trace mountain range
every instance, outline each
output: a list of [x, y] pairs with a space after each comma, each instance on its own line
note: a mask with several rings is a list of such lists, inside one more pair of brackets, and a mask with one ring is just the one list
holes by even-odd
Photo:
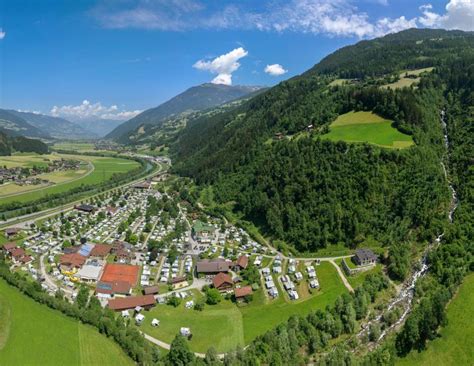
[[204, 110], [237, 99], [261, 89], [261, 87], [255, 86], [234, 86], [206, 83], [201, 85], [192, 87], [157, 107], [149, 109], [120, 125], [107, 135], [106, 138], [121, 140], [127, 139], [127, 135], [132, 131], [143, 125], [159, 125], [165, 120], [182, 113]]

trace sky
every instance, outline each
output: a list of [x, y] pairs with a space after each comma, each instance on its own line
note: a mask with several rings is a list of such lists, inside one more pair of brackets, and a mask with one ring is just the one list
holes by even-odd
[[127, 120], [147, 108], [154, 107], [192, 86], [207, 82], [271, 86], [307, 70], [328, 54], [345, 45], [414, 27], [474, 30], [474, 0], [195, 0], [0, 0], [0, 107], [49, 114], [75, 120], [99, 118]]

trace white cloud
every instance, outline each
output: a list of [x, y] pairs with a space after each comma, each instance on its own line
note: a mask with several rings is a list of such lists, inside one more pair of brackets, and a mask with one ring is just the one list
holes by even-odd
[[474, 31], [474, 0], [450, 0], [446, 6], [446, 14], [441, 14], [435, 13], [431, 4], [427, 4], [420, 7], [423, 15], [417, 19], [421, 24], [427, 27], [434, 27], [450, 29], [458, 29], [468, 31]]
[[6, 35], [6, 32], [2, 30], [4, 29], [0, 28], [0, 40], [4, 39]]
[[212, 83], [219, 84], [232, 85], [232, 73], [236, 71], [240, 66], [239, 60], [249, 54], [244, 48], [240, 47], [218, 57], [212, 60], [200, 60], [195, 63], [193, 67], [199, 70], [205, 70], [217, 75], [212, 81]]
[[272, 64], [270, 65], [266, 65], [264, 72], [273, 76], [279, 76], [284, 74], [288, 72], [288, 70], [285, 70], [282, 65], [278, 64]]
[[[251, 10], [245, 3], [234, 0], [229, 1], [220, 8], [198, 0], [140, 0], [134, 1], [124, 0], [120, 2], [104, 2], [92, 12], [102, 25], [109, 28], [141, 28], [168, 31], [179, 31], [197, 29], [253, 29], [271, 32], [290, 32], [324, 34], [331, 36], [371, 38], [417, 26], [440, 27], [455, 29], [472, 30], [474, 26], [474, 0], [450, 0], [446, 6], [446, 15], [435, 14], [429, 6], [420, 8], [422, 13], [420, 17], [407, 18], [403, 16], [392, 18], [386, 17], [372, 18], [365, 12], [359, 10], [352, 0], [270, 0], [262, 1], [258, 11]], [[366, 0], [384, 5], [388, 4], [388, 0]], [[125, 2], [127, 8], [119, 6]]]
[[125, 120], [132, 118], [141, 112], [140, 110], [128, 111], [119, 110], [118, 105], [104, 106], [99, 102], [92, 103], [85, 99], [81, 104], [77, 105], [54, 106], [50, 111], [53, 116], [68, 118], [74, 120], [106, 119]]

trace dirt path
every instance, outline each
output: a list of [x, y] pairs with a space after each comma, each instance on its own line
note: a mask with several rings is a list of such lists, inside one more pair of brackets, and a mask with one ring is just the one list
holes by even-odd
[[343, 282], [344, 286], [348, 289], [348, 291], [353, 293], [354, 291], [352, 287], [345, 276], [340, 267], [340, 266], [337, 265], [333, 259], [329, 260], [329, 261], [336, 269], [339, 275], [339, 276]]

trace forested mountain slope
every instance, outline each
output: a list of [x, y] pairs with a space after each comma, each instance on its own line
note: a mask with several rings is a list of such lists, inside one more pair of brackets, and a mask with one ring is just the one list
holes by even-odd
[[185, 112], [189, 112], [202, 110], [222, 104], [232, 100], [240, 98], [259, 89], [259, 87], [249, 86], [233, 86], [207, 83], [190, 88], [157, 107], [146, 110], [135, 117], [125, 122], [116, 128], [105, 137], [110, 138], [119, 139], [140, 126], [149, 124], [154, 125], [160, 125], [164, 119]]
[[[474, 35], [470, 33], [429, 30], [409, 30], [397, 34], [369, 41], [338, 51], [304, 74], [284, 82], [233, 110], [203, 119], [187, 126], [172, 149], [176, 172], [194, 177], [200, 185], [212, 184], [216, 200], [221, 203], [232, 201], [238, 202], [236, 208], [262, 226], [268, 233], [301, 251], [311, 251], [340, 241], [353, 247], [371, 236], [386, 246], [410, 240], [420, 241], [431, 239], [444, 220], [449, 195], [440, 163], [443, 151], [443, 138], [439, 115], [443, 102], [442, 89], [445, 75], [438, 68], [422, 78], [417, 87], [392, 90], [370, 85], [375, 78], [411, 67], [442, 66], [473, 55]], [[413, 136], [416, 145], [403, 150], [389, 150], [368, 145], [324, 141], [318, 138], [336, 117], [351, 110], [373, 111], [394, 122], [394, 127]], [[354, 85], [329, 86], [331, 80], [343, 77], [364, 77]], [[268, 143], [276, 132], [296, 137]], [[315, 128], [311, 134], [302, 134], [308, 124]], [[378, 63], [371, 66], [365, 61], [375, 57]], [[421, 64], [420, 54], [428, 55]]]
[[0, 109], [0, 131], [4, 131], [10, 135], [19, 136], [24, 136], [46, 138], [50, 137], [47, 133], [37, 128], [30, 124], [23, 118], [4, 109]]
[[48, 146], [40, 140], [27, 138], [23, 136], [8, 136], [5, 132], [0, 131], [0, 156], [11, 155], [11, 153], [15, 151], [22, 152], [32, 152], [40, 154], [48, 153]]
[[84, 139], [97, 138], [98, 136], [93, 133], [89, 132], [80, 126], [65, 119], [41, 114], [28, 112], [21, 112], [13, 110], [9, 110], [10, 113], [22, 118], [31, 125], [37, 128], [46, 134], [54, 138], [63, 139]]

